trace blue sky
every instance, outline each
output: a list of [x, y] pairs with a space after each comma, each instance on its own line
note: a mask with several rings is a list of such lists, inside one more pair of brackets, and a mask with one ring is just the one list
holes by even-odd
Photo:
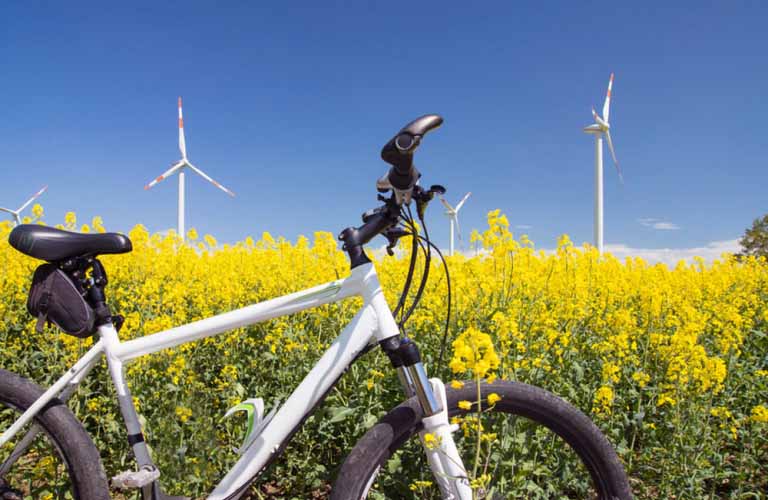
[[[444, 183], [453, 202], [470, 190], [474, 193], [460, 215], [463, 229], [483, 228], [486, 211], [499, 208], [541, 247], [552, 247], [558, 235], [566, 232], [577, 242], [592, 240], [594, 142], [580, 130], [590, 123], [590, 106], [601, 107], [608, 76], [616, 72], [611, 113], [613, 137], [626, 182], [621, 186], [611, 164], [606, 162], [606, 243], [633, 249], [696, 248], [739, 237], [754, 218], [766, 212], [766, 131], [768, 72], [766, 61], [768, 4], [757, 2], [591, 4], [579, 2], [411, 2], [243, 2], [239, 3], [169, 2], [114, 4], [4, 2], [0, 7], [0, 206], [15, 206], [45, 183], [51, 187], [41, 200], [49, 222], [60, 222], [70, 209], [83, 220], [100, 214], [109, 229], [125, 231], [138, 221], [157, 231], [175, 226], [177, 186], [174, 178], [144, 192], [143, 186], [177, 159], [176, 98], [183, 95], [188, 154], [195, 164], [239, 195], [233, 200], [195, 176], [187, 176], [188, 224], [227, 242], [266, 231], [291, 238], [318, 230], [338, 231], [360, 222], [360, 213], [376, 205], [374, 183], [387, 167], [379, 158], [380, 147], [407, 121], [426, 112], [442, 114], [446, 124], [426, 139], [416, 157], [425, 184]], [[447, 245], [447, 221], [436, 203], [427, 220], [440, 246]]]

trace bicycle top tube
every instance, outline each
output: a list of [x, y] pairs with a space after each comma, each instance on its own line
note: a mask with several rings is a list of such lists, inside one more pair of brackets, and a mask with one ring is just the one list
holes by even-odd
[[372, 304], [381, 322], [381, 330], [376, 337], [383, 339], [397, 334], [397, 327], [385, 299], [373, 264], [369, 264], [352, 269], [350, 276], [344, 279], [331, 282], [285, 296], [272, 299], [150, 335], [120, 343], [115, 349], [115, 355], [124, 361], [238, 328], [345, 299], [352, 296], [361, 296], [366, 304]]

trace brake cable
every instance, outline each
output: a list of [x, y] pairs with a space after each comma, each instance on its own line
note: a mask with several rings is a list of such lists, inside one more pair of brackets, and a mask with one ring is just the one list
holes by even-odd
[[[404, 324], [410, 317], [419, 303], [429, 276], [431, 260], [431, 249], [428, 244], [425, 250], [420, 241], [419, 243], [425, 255], [425, 262], [420, 284], [410, 308], [408, 310], [405, 314], [402, 323]], [[424, 235], [423, 239], [428, 243], [430, 242], [428, 230], [423, 218], [419, 213], [419, 219], [424, 230]], [[408, 209], [408, 213], [412, 221], [412, 214], [409, 206]], [[414, 239], [423, 238], [417, 233], [416, 233]]]
[[[443, 332], [437, 366], [442, 366], [442, 362], [445, 352], [447, 339], [449, 333], [452, 308], [452, 289], [449, 270], [445, 257], [441, 251], [429, 238], [428, 229], [420, 213], [419, 219], [424, 229], [425, 236], [420, 235], [416, 226], [409, 206], [407, 206], [407, 212], [401, 208], [401, 217], [405, 228], [411, 230], [404, 235], [410, 235], [413, 239], [412, 249], [408, 273], [404, 287], [393, 316], [403, 311], [411, 285], [419, 248], [425, 253], [425, 268], [420, 285], [413, 302], [407, 313], [401, 314], [401, 318], [398, 324], [400, 330], [404, 332], [404, 326], [419, 303], [428, 277], [431, 260], [431, 252], [433, 248], [442, 262], [446, 278], [447, 294], [447, 302], [445, 323]], [[424, 249], [424, 243], [428, 246]]]
[[[445, 325], [443, 335], [441, 342], [441, 347], [437, 366], [442, 366], [442, 362], [449, 329], [452, 304], [452, 290], [449, 269], [446, 261], [440, 249], [430, 241], [425, 240], [428, 245], [435, 250], [442, 262], [446, 278], [447, 290], [447, 308]], [[422, 236], [417, 236], [421, 239], [425, 239]]]
[[442, 338], [440, 344], [441, 346], [438, 358], [437, 366], [442, 366], [442, 362], [445, 352], [446, 344], [449, 332], [452, 307], [452, 288], [449, 269], [446, 262], [445, 257], [439, 248], [429, 240], [418, 234], [416, 238], [423, 241], [432, 249], [436, 252], [442, 263], [446, 279], [447, 293], [447, 300], [446, 315]]
[[[408, 273], [397, 305], [393, 312], [393, 316], [396, 317], [404, 307], [408, 292], [409, 292], [415, 268], [415, 257], [417, 253], [418, 242], [417, 238], [413, 238], [411, 252], [411, 256]], [[407, 215], [401, 210], [401, 217], [408, 223]], [[410, 229], [415, 232], [415, 227], [410, 224]]]

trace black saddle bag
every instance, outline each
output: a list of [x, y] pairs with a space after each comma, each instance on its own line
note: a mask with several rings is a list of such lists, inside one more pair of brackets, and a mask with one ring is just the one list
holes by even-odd
[[53, 323], [67, 334], [82, 338], [88, 337], [95, 332], [95, 314], [93, 309], [84, 298], [84, 294], [66, 273], [53, 264], [42, 264], [35, 271], [27, 302], [27, 307], [30, 314], [38, 319], [36, 330], [42, 332], [45, 322]]

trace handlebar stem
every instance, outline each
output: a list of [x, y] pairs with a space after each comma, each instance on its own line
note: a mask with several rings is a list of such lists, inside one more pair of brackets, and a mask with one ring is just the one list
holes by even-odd
[[338, 236], [339, 240], [343, 242], [343, 250], [347, 252], [350, 260], [350, 264], [352, 269], [361, 265], [371, 262], [362, 247], [378, 235], [383, 233], [393, 226], [397, 225], [400, 212], [400, 207], [397, 203], [394, 196], [384, 200], [386, 204], [378, 208], [371, 213], [364, 214], [363, 219], [363, 224], [357, 228], [349, 227], [343, 230]]

